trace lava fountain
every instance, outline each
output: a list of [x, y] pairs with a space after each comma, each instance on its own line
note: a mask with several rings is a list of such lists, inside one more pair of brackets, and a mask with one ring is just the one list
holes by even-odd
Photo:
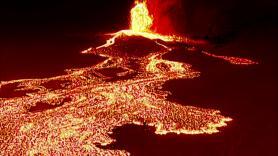
[[[135, 6], [131, 11], [131, 20], [130, 29], [111, 34], [112, 36], [105, 44], [96, 48], [89, 48], [81, 53], [98, 55], [106, 58], [106, 60], [91, 67], [76, 69], [68, 69], [66, 74], [50, 78], [36, 79], [27, 79], [4, 81], [0, 83], [0, 89], [4, 91], [11, 88], [16, 94], [12, 97], [0, 97], [0, 155], [130, 155], [129, 151], [102, 148], [116, 141], [110, 135], [116, 127], [131, 124], [152, 126], [156, 128], [155, 134], [164, 135], [169, 133], [195, 135], [200, 134], [210, 134], [219, 132], [218, 128], [228, 125], [226, 123], [233, 119], [221, 115], [219, 110], [201, 108], [190, 106], [185, 106], [166, 100], [169, 93], [162, 89], [162, 85], [168, 80], [181, 79], [193, 79], [200, 76], [200, 72], [192, 69], [192, 65], [182, 62], [164, 60], [163, 55], [172, 52], [176, 45], [164, 45], [168, 43], [183, 42], [187, 47], [191, 47], [183, 37], [169, 36], [160, 35], [150, 30], [153, 20], [149, 13], [145, 2], [136, 2]], [[216, 56], [206, 52], [202, 54], [229, 61], [229, 57]], [[232, 57], [233, 63], [242, 61], [243, 59]], [[254, 62], [244, 60], [244, 64], [252, 65]], [[133, 44], [139, 37], [140, 43]], [[141, 44], [145, 46], [137, 46]]]
[[135, 7], [131, 9], [131, 26], [130, 26], [132, 31], [137, 32], [151, 32], [151, 30], [150, 29], [153, 23], [153, 19], [152, 18], [149, 14], [148, 7], [147, 9], [146, 2], [141, 2], [143, 3], [136, 2], [136, 6]]
[[[153, 24], [153, 19], [149, 13], [146, 1], [141, 2], [137, 1], [135, 1], [135, 6], [131, 9], [130, 16], [130, 28], [126, 30], [122, 30], [115, 33], [110, 34], [108, 34], [112, 36], [104, 45], [97, 47], [97, 49], [99, 48], [108, 47], [114, 44], [116, 39], [123, 36], [140, 36], [153, 40], [161, 40], [167, 42], [174, 42], [172, 41], [179, 42], [193, 42], [193, 40], [189, 40], [188, 38], [185, 38], [173, 35], [163, 35], [156, 33], [151, 30], [151, 28]], [[198, 43], [198, 40], [194, 42]]]

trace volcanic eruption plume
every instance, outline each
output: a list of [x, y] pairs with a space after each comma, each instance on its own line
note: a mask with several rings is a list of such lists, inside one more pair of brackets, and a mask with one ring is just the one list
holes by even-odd
[[141, 36], [149, 39], [156, 40], [161, 40], [167, 42], [173, 41], [178, 42], [194, 42], [190, 40], [189, 39], [178, 36], [172, 35], [162, 35], [153, 31], [153, 28], [158, 27], [152, 24], [154, 24], [154, 20], [148, 9], [147, 3], [146, 1], [142, 1], [136, 0], [135, 2], [135, 6], [131, 9], [130, 14], [130, 28], [126, 30], [122, 30], [118, 32], [109, 35], [114, 36], [108, 40], [107, 39], [107, 43], [97, 48], [107, 47], [112, 45], [115, 43], [115, 39], [116, 39], [122, 36]]
[[130, 29], [135, 32], [151, 32], [151, 29], [150, 29], [153, 23], [153, 18], [150, 16], [149, 11], [147, 7], [146, 2], [141, 2], [136, 1], [136, 3], [135, 7], [131, 9], [131, 19]]
[[153, 17], [153, 24], [151, 28], [154, 32], [162, 34], [172, 34], [174, 31], [175, 33], [175, 28], [172, 16], [176, 16], [177, 12], [179, 12], [181, 9], [181, 1], [179, 0], [148, 0], [147, 3], [148, 8], [150, 13]]
[[27, 79], [4, 81], [0, 83], [1, 91], [11, 90], [15, 93], [20, 93], [10, 97], [0, 97], [0, 155], [130, 155], [129, 151], [121, 149], [111, 149], [107, 147], [117, 141], [110, 135], [115, 128], [128, 124], [147, 125], [155, 128], [155, 134], [164, 135], [169, 133], [195, 135], [200, 134], [210, 134], [219, 132], [218, 128], [224, 126], [233, 119], [221, 115], [219, 110], [201, 108], [181, 105], [168, 99], [169, 92], [165, 91], [162, 87], [168, 80], [183, 79], [193, 79], [201, 76], [201, 72], [193, 69], [191, 64], [181, 62], [166, 60], [163, 55], [174, 52], [175, 48], [181, 45], [190, 49], [195, 49], [193, 54], [203, 55], [238, 65], [250, 65], [256, 63], [245, 59], [218, 56], [193, 48], [188, 39], [172, 35], [162, 35], [152, 30], [154, 19], [148, 9], [147, 2], [136, 1], [131, 11], [131, 21], [129, 29], [109, 34], [113, 36], [103, 45], [95, 48], [89, 48], [81, 53], [92, 54], [102, 56], [105, 60], [91, 67], [76, 69], [67, 69], [66, 74], [54, 77], [41, 79]]
[[180, 8], [181, 4], [180, 0], [170, 0], [172, 1], [164, 0], [148, 0], [144, 1], [137, 1], [135, 2], [135, 6], [131, 11], [131, 24], [130, 29], [137, 32], [154, 32], [159, 34], [163, 34], [172, 35], [175, 31], [173, 24], [175, 22], [173, 22], [171, 17], [177, 14], [175, 13], [180, 11]]

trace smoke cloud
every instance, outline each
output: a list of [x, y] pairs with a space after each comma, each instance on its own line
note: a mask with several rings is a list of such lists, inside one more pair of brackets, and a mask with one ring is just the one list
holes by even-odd
[[176, 29], [175, 23], [178, 22], [174, 20], [178, 18], [176, 18], [181, 11], [182, 9], [181, 0], [148, 0], [147, 2], [148, 8], [150, 12], [154, 19], [154, 24], [153, 22], [152, 30], [158, 33], [165, 34], [171, 34], [175, 33], [175, 27]]

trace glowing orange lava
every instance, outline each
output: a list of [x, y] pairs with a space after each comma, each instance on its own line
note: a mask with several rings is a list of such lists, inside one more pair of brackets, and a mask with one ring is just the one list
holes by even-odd
[[112, 38], [108, 39], [106, 43], [106, 44], [103, 45], [96, 48], [97, 49], [105, 47], [108, 47], [114, 44], [116, 39], [121, 37], [124, 36], [140, 36], [153, 40], [161, 40], [167, 42], [179, 42], [197, 44], [201, 44], [205, 42], [203, 41], [197, 41], [182, 37], [174, 35], [164, 35], [158, 34], [154, 32], [150, 29], [153, 24], [153, 19], [149, 13], [147, 6], [145, 1], [141, 2], [137, 1], [136, 0], [134, 8], [131, 9], [130, 18], [131, 16], [130, 23], [130, 29], [126, 30], [122, 30], [115, 33], [110, 34], [108, 34], [112, 36]]
[[232, 64], [241, 65], [252, 65], [257, 64], [259, 63], [252, 60], [244, 58], [237, 57], [221, 56], [217, 55], [207, 52], [203, 51], [202, 53], [208, 56], [210, 56], [216, 58], [222, 59]]
[[149, 12], [145, 2], [140, 2], [142, 3], [136, 2], [136, 6], [135, 7], [131, 9], [131, 30], [135, 32], [151, 32], [151, 30], [150, 29], [153, 23], [153, 19], [152, 18], [149, 14]]
[[[175, 38], [162, 36], [149, 32], [149, 28], [151, 19], [144, 3], [137, 3], [132, 11], [132, 18], [139, 18], [132, 21], [132, 29], [118, 32], [105, 45], [95, 48], [90, 48], [81, 53], [96, 54], [106, 58], [106, 60], [92, 67], [66, 70], [67, 74], [49, 78], [39, 79], [26, 79], [0, 82], [0, 89], [12, 87], [16, 91], [24, 92], [25, 94], [7, 98], [0, 98], [0, 155], [122, 155], [129, 155], [128, 151], [122, 150], [112, 150], [99, 147], [98, 143], [104, 146], [116, 141], [109, 136], [116, 127], [130, 124], [155, 126], [157, 134], [161, 135], [169, 133], [184, 134], [209, 134], [218, 132], [218, 128], [226, 125], [231, 118], [222, 116], [218, 110], [206, 109], [190, 106], [183, 106], [167, 100], [168, 92], [162, 90], [162, 86], [166, 81], [176, 79], [192, 79], [200, 76], [200, 72], [193, 70], [190, 64], [166, 60], [161, 56], [171, 52], [173, 47], [167, 46], [155, 40], [175, 41]], [[141, 36], [148, 42], [152, 43], [150, 48], [140, 47], [140, 56], [126, 51], [126, 44], [133, 38], [128, 36]], [[115, 41], [125, 39], [124, 44]], [[142, 29], [140, 26], [140, 22], [144, 23]], [[107, 74], [106, 70], [113, 71]]]
[[[27, 93], [24, 97], [4, 98], [0, 99], [1, 108], [0, 124], [1, 132], [0, 136], [1, 146], [1, 155], [11, 154], [30, 155], [40, 154], [49, 155], [57, 155], [66, 153], [70, 155], [90, 154], [115, 155], [128, 155], [127, 151], [102, 149], [95, 145], [100, 144], [104, 146], [114, 141], [109, 135], [115, 127], [121, 126], [127, 124], [148, 125], [156, 127], [156, 134], [178, 133], [191, 134], [214, 133], [218, 132], [217, 128], [227, 125], [225, 122], [232, 120], [219, 114], [219, 110], [205, 109], [189, 106], [182, 106], [176, 103], [167, 101], [167, 93], [159, 89], [167, 80], [184, 78], [185, 79], [191, 79], [200, 76], [199, 72], [192, 70], [191, 65], [162, 59], [162, 55], [169, 52], [167, 48], [134, 60], [135, 67], [128, 65], [130, 60], [135, 58], [113, 56], [113, 51], [110, 53], [109, 49], [101, 49], [95, 53], [108, 57], [107, 60], [95, 66], [81, 69], [68, 70], [68, 74], [51, 78], [18, 80], [1, 82], [1, 88], [10, 85], [18, 86], [16, 90], [26, 91], [35, 90], [35, 92]], [[126, 69], [124, 72], [117, 73], [118, 80], [108, 76], [102, 75], [101, 70], [114, 67]], [[51, 106], [57, 106], [51, 109], [36, 111], [31, 111], [41, 103]], [[45, 85], [52, 82], [60, 84], [60, 87], [54, 89]], [[134, 78], [123, 78], [136, 72]]]

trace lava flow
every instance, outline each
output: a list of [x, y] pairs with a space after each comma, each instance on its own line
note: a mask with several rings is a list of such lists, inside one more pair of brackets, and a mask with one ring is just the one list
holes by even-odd
[[231, 121], [230, 117], [224, 117], [218, 110], [206, 109], [190, 106], [184, 106], [167, 100], [168, 92], [162, 90], [162, 86], [166, 81], [176, 79], [193, 79], [200, 76], [200, 72], [192, 69], [192, 65], [181, 62], [170, 61], [163, 59], [163, 55], [172, 52], [173, 46], [165, 45], [169, 42], [173, 43], [186, 41], [181, 37], [160, 35], [152, 32], [150, 28], [153, 20], [149, 13], [145, 2], [137, 3], [131, 11], [131, 29], [118, 32], [102, 46], [95, 48], [90, 48], [82, 53], [95, 54], [106, 58], [106, 60], [92, 67], [66, 70], [67, 74], [51, 78], [37, 79], [26, 79], [1, 82], [0, 89], [4, 91], [10, 88], [16, 93], [22, 94], [7, 98], [0, 98], [0, 143], [0, 155], [129, 155], [129, 151], [103, 148], [97, 145], [105, 146], [117, 141], [110, 137], [114, 128], [128, 124], [148, 125], [156, 128], [155, 134], [161, 135], [169, 133], [182, 134], [208, 134], [217, 133], [219, 127], [226, 126], [226, 122]]

